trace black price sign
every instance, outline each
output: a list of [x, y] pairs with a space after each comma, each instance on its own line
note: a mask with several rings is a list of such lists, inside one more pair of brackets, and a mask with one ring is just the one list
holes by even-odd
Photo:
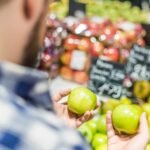
[[86, 10], [86, 5], [82, 3], [78, 2], [75, 0], [69, 0], [69, 15], [74, 16], [76, 16], [76, 13], [81, 12], [85, 14]]
[[126, 68], [126, 72], [132, 79], [137, 80], [148, 80], [149, 82], [150, 78], [150, 48], [144, 48], [137, 45], [135, 45], [132, 50], [129, 58], [128, 61]]
[[100, 57], [97, 61], [96, 65], [93, 67], [90, 75], [89, 88], [99, 95], [102, 96], [110, 96], [110, 97], [118, 99], [119, 98], [122, 96], [123, 88], [123, 83], [125, 76], [125, 69], [124, 65], [107, 61], [101, 58]]

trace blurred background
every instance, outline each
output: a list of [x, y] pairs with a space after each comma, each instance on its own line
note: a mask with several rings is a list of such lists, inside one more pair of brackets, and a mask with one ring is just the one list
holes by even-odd
[[[49, 12], [47, 16], [46, 27], [47, 25], [47, 32], [45, 36], [44, 45], [45, 47], [39, 67], [39, 69], [48, 72], [50, 78], [52, 95], [57, 91], [68, 88], [72, 88], [78, 86], [86, 86], [92, 90], [103, 99], [114, 98], [118, 100], [122, 97], [127, 97], [136, 102], [140, 100], [146, 101], [150, 100], [150, 51], [149, 47], [150, 43], [150, 2], [147, 0], [133, 0], [129, 1], [125, 0], [59, 0], [49, 4]], [[138, 92], [142, 90], [144, 92]]]
[[[103, 136], [106, 140], [106, 117], [105, 113], [109, 110], [113, 110], [117, 106], [121, 104], [132, 104], [130, 103], [139, 104], [135, 106], [140, 109], [142, 108], [147, 114], [149, 125], [150, 127], [150, 57], [150, 1], [146, 0], [98, 0], [59, 0], [49, 4], [49, 11], [46, 22], [47, 30], [44, 41], [44, 50], [42, 54], [42, 59], [38, 69], [48, 72], [49, 75], [52, 95], [64, 89], [77, 87], [79, 86], [83, 86], [87, 87], [97, 94], [97, 95], [101, 101], [101, 108], [98, 113], [102, 115], [98, 124], [101, 124], [101, 128], [94, 132], [95, 138], [93, 138], [93, 129], [91, 124], [89, 129], [85, 126], [81, 127], [81, 131], [89, 143], [96, 149], [97, 145], [101, 144], [99, 139]], [[106, 150], [107, 148], [106, 143], [103, 149], [97, 149], [100, 150]], [[105, 135], [99, 135], [101, 133]]]

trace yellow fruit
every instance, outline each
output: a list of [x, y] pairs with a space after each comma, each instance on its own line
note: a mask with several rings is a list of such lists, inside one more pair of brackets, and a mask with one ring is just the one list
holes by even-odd
[[147, 81], [139, 81], [135, 83], [133, 92], [136, 97], [140, 99], [144, 99], [149, 96], [150, 92], [150, 83]]

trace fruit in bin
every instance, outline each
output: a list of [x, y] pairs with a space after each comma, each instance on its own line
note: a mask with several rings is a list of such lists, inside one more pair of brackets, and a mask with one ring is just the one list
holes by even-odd
[[78, 87], [74, 89], [73, 89], [69, 95], [68, 98], [68, 106], [69, 110], [79, 115], [81, 115], [88, 111], [93, 110], [96, 106], [97, 100], [97, 96], [90, 90], [84, 87]]
[[79, 40], [77, 36], [74, 35], [70, 35], [65, 39], [64, 44], [64, 48], [67, 50], [72, 50], [76, 49], [77, 44]]
[[150, 150], [150, 144], [147, 144], [146, 149], [144, 150]]
[[89, 38], [82, 38], [79, 42], [78, 46], [77, 47], [78, 49], [84, 51], [88, 52], [90, 50], [91, 46], [91, 40], [90, 42]]
[[113, 39], [115, 34], [116, 34], [117, 30], [117, 28], [116, 27], [112, 25], [113, 26], [109, 26], [105, 28], [102, 34], [106, 36], [106, 40], [108, 40], [108, 41]]
[[101, 144], [94, 149], [96, 150], [107, 150], [108, 148], [107, 144]]
[[90, 52], [92, 56], [92, 57], [96, 57], [97, 58], [102, 54], [104, 49], [104, 45], [101, 43], [97, 41], [97, 42], [92, 43], [91, 49]]
[[117, 132], [118, 131], [120, 133], [129, 134], [133, 134], [137, 133], [139, 126], [140, 117], [142, 112], [134, 106], [132, 105], [122, 104], [118, 106], [113, 110], [112, 115], [112, 119], [113, 125]]
[[63, 66], [60, 70], [60, 74], [64, 79], [68, 80], [72, 80], [73, 78], [73, 71], [69, 68], [64, 66], [64, 68]]
[[132, 104], [132, 106], [133, 106], [140, 111], [143, 112], [143, 109], [140, 105], [136, 104]]
[[98, 120], [97, 123], [97, 130], [101, 133], [106, 134], [107, 133], [106, 120], [106, 115], [104, 114], [105, 115], [101, 115]]
[[92, 145], [94, 148], [98, 147], [102, 144], [107, 144], [107, 140], [108, 140], [107, 136], [104, 134], [99, 133], [95, 134], [93, 138]]
[[75, 71], [73, 75], [73, 80], [78, 83], [83, 84], [87, 84], [88, 82], [88, 78], [89, 80], [87, 72], [83, 71]]
[[81, 125], [77, 130], [84, 136], [88, 143], [92, 143], [91, 142], [93, 138], [93, 133], [89, 126], [85, 123]]
[[103, 55], [102, 56], [106, 59], [110, 61], [117, 62], [119, 61], [120, 56], [119, 49], [112, 47], [104, 49]]
[[104, 114], [108, 112], [106, 111], [112, 111], [115, 107], [119, 105], [120, 103], [118, 100], [114, 99], [108, 99], [102, 106], [102, 113], [104, 113]]
[[144, 81], [139, 81], [135, 83], [134, 87], [133, 92], [136, 97], [140, 99], [144, 99], [149, 96], [150, 92], [150, 82], [148, 81], [146, 81], [142, 80]]
[[120, 103], [123, 104], [131, 104], [132, 102], [130, 101], [132, 100], [127, 97], [123, 97], [120, 99]]
[[93, 135], [96, 133], [97, 129], [97, 120], [94, 118], [85, 123], [87, 124], [87, 125], [93, 133]]
[[150, 104], [148, 103], [144, 103], [142, 106], [143, 111], [146, 112], [147, 116], [150, 116]]
[[70, 52], [66, 52], [62, 54], [60, 58], [62, 64], [63, 63], [65, 65], [69, 65], [71, 61], [72, 53]]
[[114, 46], [118, 47], [119, 48], [123, 48], [121, 47], [126, 48], [130, 48], [131, 43], [128, 41], [126, 34], [126, 32], [118, 31], [115, 36], [114, 39]]
[[92, 35], [99, 35], [101, 30], [103, 29], [103, 25], [101, 23], [101, 25], [97, 23], [93, 22], [92, 22], [89, 24], [89, 28], [88, 28]]
[[131, 30], [133, 31], [130, 31], [126, 32], [126, 37], [129, 42], [135, 42], [137, 38], [135, 31]]

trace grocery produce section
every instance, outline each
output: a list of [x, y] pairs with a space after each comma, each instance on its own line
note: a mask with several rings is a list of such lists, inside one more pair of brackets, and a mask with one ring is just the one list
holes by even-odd
[[[145, 39], [150, 36], [143, 24], [149, 26], [149, 14], [148, 10], [142, 10], [139, 8], [134, 6], [132, 7], [130, 2], [108, 1], [78, 1], [86, 5], [86, 11], [84, 16], [68, 16], [69, 7], [68, 9], [69, 1], [67, 0], [63, 0], [61, 1], [52, 3], [49, 7], [51, 11], [47, 18], [47, 31], [44, 42], [45, 50], [42, 54], [42, 59], [39, 68], [40, 69], [48, 72], [52, 85], [52, 96], [56, 92], [68, 88], [72, 88], [72, 91], [68, 99], [68, 106], [70, 111], [80, 115], [84, 114], [86, 111], [96, 109], [94, 118], [80, 126], [78, 130], [85, 138], [94, 150], [107, 150], [107, 139], [106, 118], [106, 114], [108, 111], [112, 111], [112, 120], [115, 131], [119, 134], [132, 135], [137, 133], [139, 128], [140, 115], [144, 112], [146, 112], [149, 126], [150, 128], [150, 52], [149, 43]], [[101, 102], [101, 108], [96, 108], [96, 99]], [[150, 150], [150, 146], [148, 143], [146, 150]], [[82, 87], [74, 89], [74, 88], [79, 86]]]

